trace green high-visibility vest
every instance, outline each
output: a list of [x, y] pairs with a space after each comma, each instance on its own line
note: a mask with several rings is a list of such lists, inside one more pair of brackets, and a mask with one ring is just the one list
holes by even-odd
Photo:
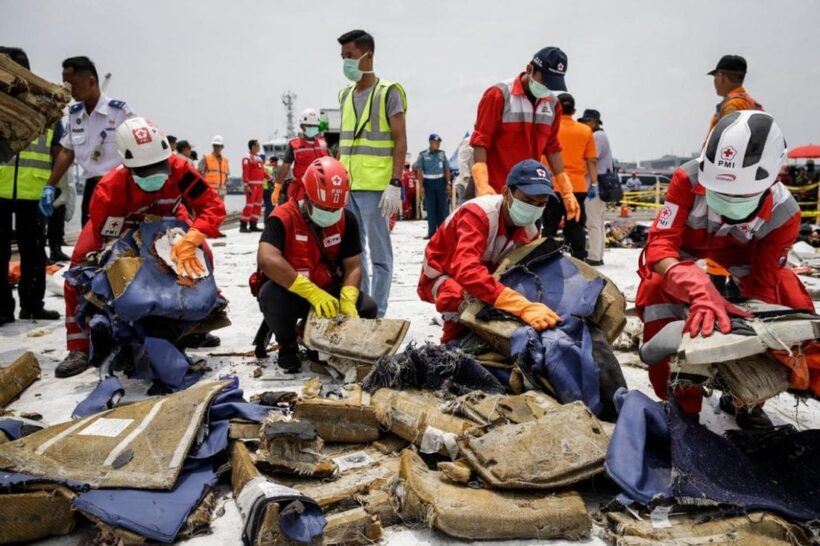
[[39, 200], [45, 185], [51, 173], [52, 161], [50, 150], [50, 145], [53, 135], [53, 129], [48, 129], [45, 134], [33, 141], [31, 145], [14, 157], [7, 163], [0, 165], [0, 198], [8, 199]]
[[357, 120], [353, 97], [355, 84], [350, 85], [340, 91], [339, 98], [341, 109], [341, 121], [339, 147], [339, 159], [349, 172], [352, 190], [383, 191], [392, 177], [393, 165], [393, 154], [395, 143], [392, 137], [386, 107], [388, 92], [392, 86], [399, 90], [405, 111], [407, 107], [406, 93], [400, 84], [378, 79], [373, 87], [363, 110]]

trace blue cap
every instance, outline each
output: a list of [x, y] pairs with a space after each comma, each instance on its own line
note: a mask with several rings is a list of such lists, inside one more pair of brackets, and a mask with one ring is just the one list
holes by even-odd
[[440, 142], [442, 141], [442, 138], [436, 133], [431, 133], [428, 139], [429, 140], [434, 140]]
[[567, 89], [564, 78], [567, 68], [567, 55], [560, 48], [550, 46], [542, 49], [535, 54], [531, 62], [535, 69], [541, 73], [543, 78], [543, 82], [550, 90], [557, 91], [566, 91]]
[[507, 186], [511, 189], [517, 189], [530, 196], [545, 196], [556, 197], [553, 188], [553, 181], [552, 176], [548, 169], [538, 161], [532, 159], [528, 159], [520, 162], [515, 165], [510, 172], [507, 178]]

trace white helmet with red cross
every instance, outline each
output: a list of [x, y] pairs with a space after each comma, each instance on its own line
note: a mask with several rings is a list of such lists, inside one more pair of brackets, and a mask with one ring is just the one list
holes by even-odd
[[134, 117], [126, 120], [118, 126], [116, 135], [118, 152], [125, 167], [132, 168], [137, 168], [158, 163], [167, 159], [171, 154], [171, 149], [165, 134], [150, 120], [140, 117]]
[[722, 194], [736, 196], [750, 196], [762, 193], [774, 184], [785, 160], [787, 151], [783, 133], [771, 115], [761, 111], [748, 110], [734, 112], [720, 119], [708, 137], [700, 158], [698, 181], [705, 189]]

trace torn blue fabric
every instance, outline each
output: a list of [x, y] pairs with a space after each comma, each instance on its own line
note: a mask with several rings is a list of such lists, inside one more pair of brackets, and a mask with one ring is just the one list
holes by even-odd
[[267, 416], [269, 412], [277, 409], [272, 407], [246, 402], [243, 396], [243, 390], [236, 387], [232, 387], [223, 391], [215, 397], [211, 405], [209, 415], [211, 420], [217, 420], [233, 418], [241, 418], [249, 421], [260, 422]]
[[636, 390], [628, 391], [622, 388], [616, 392], [615, 403], [619, 410], [619, 416], [608, 449], [605, 461], [605, 469], [610, 478], [618, 484], [623, 491], [618, 500], [626, 506], [636, 502], [647, 505], [672, 498], [671, 483], [672, 468], [669, 442], [670, 434], [666, 413], [661, 403], [653, 401], [646, 395]]
[[[162, 260], [158, 258], [153, 250], [153, 243], [158, 236], [173, 227], [179, 227], [187, 231], [188, 227], [184, 222], [176, 220], [167, 220], [162, 222], [140, 224], [139, 228], [142, 241], [140, 252], [143, 262], [135, 277], [122, 294], [113, 301], [113, 308], [119, 318], [126, 321], [134, 321], [149, 316], [188, 321], [197, 321], [205, 319], [220, 303], [213, 274], [197, 281], [194, 286], [184, 286], [177, 283], [176, 276]], [[212, 273], [211, 264], [204, 264]]]
[[124, 395], [125, 391], [118, 378], [114, 376], [110, 376], [99, 382], [92, 392], [76, 406], [72, 415], [72, 419], [77, 419], [91, 415], [109, 409], [109, 405], [115, 395]]
[[553, 387], [559, 400], [564, 404], [581, 399], [594, 414], [599, 414], [603, 408], [600, 396], [600, 370], [592, 355], [592, 342], [589, 330], [584, 320], [593, 314], [596, 302], [604, 286], [603, 278], [585, 279], [572, 261], [562, 256], [547, 256], [515, 266], [502, 275], [500, 281], [507, 286], [521, 293], [532, 301], [540, 301], [552, 309], [562, 318], [557, 327], [537, 333], [530, 327], [523, 327], [516, 330], [511, 338], [511, 354], [518, 357], [522, 371], [529, 376], [540, 375], [546, 378]]
[[124, 489], [100, 489], [88, 491], [77, 496], [74, 501], [74, 506], [80, 511], [90, 514], [111, 525], [133, 531], [149, 539], [167, 543], [173, 542], [192, 510], [219, 479], [213, 469], [213, 462], [207, 461], [193, 467], [184, 469], [173, 489], [167, 491]]
[[63, 485], [74, 491], [83, 491], [88, 489], [87, 485], [82, 483], [69, 480], [54, 479], [38, 477], [23, 473], [9, 472], [0, 471], [0, 491], [11, 492], [30, 485], [52, 483]]
[[13, 419], [0, 419], [0, 430], [6, 435], [8, 439], [13, 441], [22, 437], [23, 425], [21, 421]]
[[229, 432], [230, 424], [228, 420], [222, 420], [209, 423], [208, 433], [202, 443], [192, 449], [188, 455], [188, 460], [202, 460], [209, 459], [227, 450], [229, 442], [228, 436]]
[[202, 375], [200, 372], [189, 372], [190, 361], [186, 355], [177, 349], [175, 345], [164, 339], [153, 337], [144, 337], [144, 348], [145, 354], [149, 360], [153, 377], [158, 379], [174, 391], [185, 389], [200, 379]]
[[807, 521], [820, 519], [820, 430], [809, 430], [758, 441], [753, 449], [745, 451], [728, 439], [713, 432], [698, 423], [697, 418], [685, 413], [675, 401], [671, 401], [669, 418], [671, 441], [671, 458], [674, 469], [672, 489], [679, 502], [686, 504], [721, 504], [734, 506], [748, 512], [757, 510], [770, 511], [792, 519]]

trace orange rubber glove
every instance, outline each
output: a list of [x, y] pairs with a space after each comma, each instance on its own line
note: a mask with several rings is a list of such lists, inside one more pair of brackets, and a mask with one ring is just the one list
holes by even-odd
[[358, 318], [359, 316], [356, 305], [357, 303], [360, 291], [356, 286], [342, 286], [340, 293], [340, 312], [345, 315], [351, 317]]
[[171, 250], [171, 257], [177, 264], [183, 275], [192, 278], [198, 278], [206, 272], [205, 266], [199, 261], [196, 255], [196, 250], [207, 237], [195, 228], [190, 228], [186, 234], [175, 243]]
[[281, 182], [274, 185], [274, 189], [271, 196], [271, 201], [274, 207], [278, 206], [282, 186]]
[[505, 311], [518, 317], [527, 324], [537, 331], [555, 327], [561, 320], [559, 316], [547, 306], [539, 302], [532, 302], [516, 291], [506, 286], [494, 303], [495, 308]]
[[488, 168], [486, 163], [482, 162], [476, 162], [471, 169], [471, 173], [474, 181], [476, 196], [479, 197], [485, 195], [493, 195], [497, 192], [490, 186], [489, 181]]
[[555, 190], [561, 195], [566, 212], [566, 219], [579, 221], [581, 217], [581, 210], [573, 191], [572, 183], [565, 171], [554, 177]]

